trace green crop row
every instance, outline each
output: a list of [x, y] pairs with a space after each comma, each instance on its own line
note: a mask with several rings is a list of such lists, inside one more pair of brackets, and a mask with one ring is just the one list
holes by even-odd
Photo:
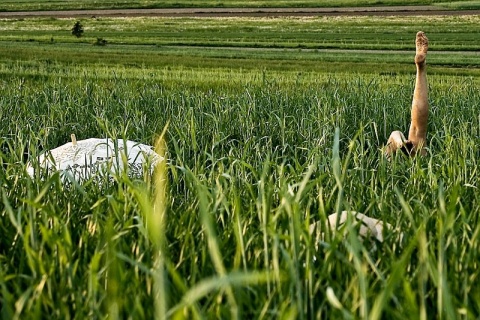
[[3, 61], [32, 60], [70, 64], [121, 65], [153, 67], [161, 68], [167, 66], [243, 68], [305, 70], [348, 72], [404, 73], [412, 69], [414, 43], [411, 38], [419, 30], [424, 30], [429, 35], [431, 43], [429, 62], [433, 73], [476, 75], [480, 64], [479, 45], [476, 29], [480, 19], [476, 16], [452, 17], [392, 17], [388, 19], [370, 17], [278, 18], [224, 18], [220, 19], [202, 18], [117, 18], [83, 19], [84, 35], [78, 39], [70, 33], [75, 19], [25, 19], [0, 21], [0, 43], [0, 57]]

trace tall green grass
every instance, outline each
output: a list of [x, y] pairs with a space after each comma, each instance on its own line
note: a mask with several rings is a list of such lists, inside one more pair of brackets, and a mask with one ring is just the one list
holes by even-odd
[[[80, 67], [50, 66], [49, 72], [35, 71], [19, 63], [14, 71], [0, 80], [1, 193], [0, 216], [0, 299], [2, 318], [135, 318], [172, 317], [183, 318], [405, 318], [475, 318], [480, 315], [479, 248], [478, 138], [480, 134], [478, 78], [430, 75], [429, 156], [410, 160], [399, 155], [388, 162], [380, 150], [392, 130], [407, 131], [414, 75], [386, 75], [278, 72], [251, 70], [166, 68], [161, 70], [102, 68], [96, 70]], [[133, 180], [120, 173], [102, 185], [90, 181], [83, 184], [63, 183], [59, 175], [30, 178], [26, 172], [25, 150], [31, 160], [42, 151], [65, 143], [73, 131], [80, 138], [113, 136], [153, 144], [165, 127], [166, 161], [155, 177]], [[360, 241], [352, 225], [346, 238], [326, 231], [324, 239], [308, 233], [309, 224], [325, 220], [328, 214], [342, 209], [359, 211], [392, 224], [394, 230], [385, 230], [385, 242]]]

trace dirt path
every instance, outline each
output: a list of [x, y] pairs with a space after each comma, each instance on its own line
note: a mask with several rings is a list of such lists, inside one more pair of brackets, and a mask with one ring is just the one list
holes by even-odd
[[62, 11], [30, 11], [8, 12], [0, 12], [0, 18], [50, 17], [68, 18], [69, 17], [120, 17], [143, 16], [176, 17], [238, 17], [303, 16], [329, 16], [362, 15], [382, 16], [433, 15], [480, 15], [480, 10], [445, 10], [439, 7], [433, 6], [395, 6], [391, 7], [366, 7], [332, 8], [190, 8], [168, 9], [126, 9], [104, 10], [84, 10]]

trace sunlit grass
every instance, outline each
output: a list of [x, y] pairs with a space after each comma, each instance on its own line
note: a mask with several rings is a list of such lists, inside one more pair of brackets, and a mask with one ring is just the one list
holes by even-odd
[[[0, 21], [2, 45], [0, 49], [0, 184], [0, 313], [5, 319], [58, 318], [266, 318], [406, 318], [477, 318], [480, 313], [479, 275], [480, 247], [478, 172], [480, 121], [478, 109], [480, 98], [476, 36], [477, 17], [427, 18], [421, 26], [414, 18], [368, 19], [358, 17], [339, 19], [88, 19], [86, 38], [74, 39], [69, 32], [74, 19], [33, 19]], [[59, 174], [31, 177], [26, 174], [26, 163], [44, 151], [69, 141], [72, 132], [80, 139], [92, 137], [126, 138], [153, 145], [166, 158], [154, 175], [135, 180], [118, 173], [102, 184], [90, 181], [80, 184], [61, 181]], [[432, 42], [428, 68], [430, 89], [429, 156], [410, 160], [399, 155], [388, 162], [380, 150], [392, 130], [408, 131], [414, 76], [410, 36], [424, 26]], [[330, 233], [322, 223], [328, 214], [341, 210], [355, 210], [392, 224], [383, 243], [358, 240], [354, 226], [347, 224], [348, 237]], [[309, 225], [320, 221], [323, 237], [309, 234]], [[96, 36], [109, 40], [105, 48], [90, 45]], [[369, 45], [387, 52], [349, 51], [345, 48], [371, 49]]]
[[[300, 318], [404, 318], [406, 313], [414, 317], [477, 317], [479, 313], [479, 240], [478, 149], [480, 92], [478, 78], [430, 75], [429, 156], [411, 160], [399, 156], [387, 162], [380, 149], [392, 130], [407, 131], [414, 75], [305, 73], [258, 70], [167, 68], [156, 70], [140, 68], [44, 66], [19, 64], [2, 67], [5, 76], [0, 81], [1, 193], [0, 218], [0, 281], [2, 316], [6, 318], [70, 317], [95, 318], [116, 315], [123, 318], [152, 318], [156, 315], [202, 318], [274, 318], [293, 316]], [[121, 174], [102, 186], [92, 182], [79, 185], [62, 183], [58, 175], [30, 178], [25, 171], [25, 150], [31, 159], [44, 150], [65, 143], [73, 131], [79, 139], [90, 137], [121, 136], [152, 145], [168, 123], [165, 136], [167, 161], [156, 178], [167, 183], [155, 185], [150, 177], [134, 181]], [[308, 234], [309, 223], [320, 221], [338, 209], [353, 209], [383, 220], [402, 231], [402, 237], [394, 230], [387, 232], [383, 243], [359, 242], [353, 227], [347, 239], [334, 236], [320, 240]]]

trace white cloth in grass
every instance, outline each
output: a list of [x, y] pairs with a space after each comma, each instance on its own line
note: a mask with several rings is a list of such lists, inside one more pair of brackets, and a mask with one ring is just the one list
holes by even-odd
[[[379, 242], [383, 242], [384, 238], [384, 227], [386, 226], [387, 230], [391, 231], [393, 229], [391, 225], [380, 220], [366, 216], [364, 214], [353, 211], [342, 211], [339, 216], [337, 213], [330, 214], [328, 217], [327, 224], [330, 229], [335, 232], [342, 228], [350, 217], [351, 221], [354, 226], [359, 226], [358, 233], [362, 238], [366, 238], [370, 237], [375, 239], [379, 241]], [[312, 236], [316, 231], [321, 229], [321, 222], [316, 222], [312, 224], [311, 223], [309, 231]], [[323, 238], [325, 233], [321, 232], [320, 236]], [[344, 227], [343, 229], [345, 232], [346, 230]]]
[[28, 173], [33, 177], [35, 173], [35, 168], [39, 168], [42, 171], [47, 172], [60, 171], [62, 175], [69, 175], [78, 181], [88, 179], [94, 176], [106, 176], [123, 172], [125, 170], [129, 176], [141, 176], [146, 168], [151, 171], [158, 162], [164, 159], [154, 151], [151, 146], [128, 140], [124, 140], [120, 139], [116, 140], [108, 139], [90, 138], [88, 139], [70, 142], [57, 148], [48, 151], [39, 156], [37, 160], [39, 164], [30, 163], [27, 168]]

